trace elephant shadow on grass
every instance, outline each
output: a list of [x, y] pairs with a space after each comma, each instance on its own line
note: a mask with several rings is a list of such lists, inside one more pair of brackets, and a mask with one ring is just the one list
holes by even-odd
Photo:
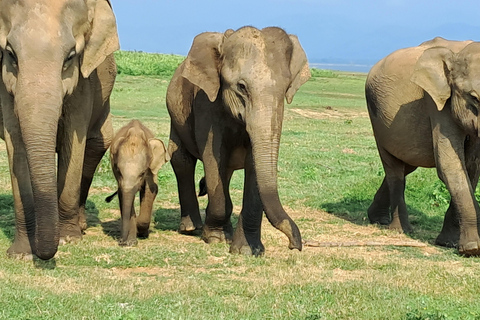
[[[321, 204], [321, 208], [327, 212], [337, 217], [355, 224], [365, 226], [370, 224], [367, 215], [367, 210], [372, 203], [372, 199], [361, 199], [353, 197], [344, 197], [341, 201], [334, 203], [325, 203]], [[441, 229], [443, 224], [443, 215], [430, 216], [419, 210], [407, 205], [407, 211], [409, 214], [410, 221], [413, 227], [414, 231], [408, 235], [410, 238], [433, 244]], [[388, 226], [379, 226], [379, 228], [385, 228]]]

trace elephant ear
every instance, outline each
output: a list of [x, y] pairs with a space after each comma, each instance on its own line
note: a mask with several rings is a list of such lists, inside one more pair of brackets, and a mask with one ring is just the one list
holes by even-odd
[[105, 0], [87, 0], [87, 4], [89, 11], [90, 30], [86, 36], [86, 43], [83, 55], [81, 70], [83, 77], [86, 78], [103, 62], [108, 55], [119, 49], [119, 42], [115, 17], [109, 1]]
[[149, 141], [150, 148], [152, 152], [152, 159], [150, 163], [150, 169], [154, 175], [156, 175], [161, 167], [167, 162], [170, 160], [170, 157], [166, 150], [164, 143], [161, 140], [157, 139], [149, 139], [148, 143]]
[[434, 47], [424, 51], [424, 52], [417, 61], [414, 71], [411, 77], [411, 81], [426, 91], [431, 96], [435, 103], [438, 110], [442, 110], [446, 102], [451, 97], [451, 89], [449, 83], [450, 72], [454, 55], [452, 51], [444, 47]]
[[222, 33], [207, 32], [196, 35], [191, 48], [184, 62], [184, 67], [182, 71], [182, 76], [196, 86], [197, 86], [205, 92], [211, 102], [216, 100], [220, 86], [220, 78], [219, 74], [220, 62], [220, 49], [223, 42], [224, 35]]
[[310, 79], [311, 75], [306, 55], [296, 35], [289, 35], [293, 45], [293, 49], [290, 64], [290, 70], [292, 77], [291, 82], [286, 92], [286, 99], [289, 105], [292, 101], [294, 96], [297, 91], [304, 83]]

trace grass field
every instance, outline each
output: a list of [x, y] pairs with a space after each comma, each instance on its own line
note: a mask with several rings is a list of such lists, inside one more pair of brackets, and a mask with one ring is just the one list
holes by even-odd
[[[480, 319], [480, 268], [479, 259], [459, 257], [454, 250], [431, 245], [440, 230], [449, 198], [433, 170], [417, 170], [407, 180], [406, 200], [415, 232], [409, 236], [367, 224], [366, 211], [383, 177], [383, 173], [366, 111], [363, 88], [366, 75], [315, 70], [314, 77], [299, 90], [292, 104], [286, 106], [279, 160], [279, 192], [284, 206], [298, 225], [305, 240], [338, 243], [353, 241], [378, 242], [383, 246], [337, 247], [304, 247], [302, 252], [288, 250], [286, 237], [264, 221], [261, 235], [267, 251], [262, 258], [230, 255], [226, 244], [207, 245], [196, 236], [179, 235], [176, 231], [180, 220], [175, 177], [169, 163], [160, 170], [158, 177], [160, 191], [155, 203], [150, 238], [139, 241], [137, 248], [126, 248], [117, 246], [120, 216], [117, 199], [108, 204], [103, 201], [116, 187], [107, 156], [102, 161], [94, 180], [88, 203], [88, 227], [82, 243], [63, 245], [54, 259], [47, 262], [27, 262], [0, 258], [0, 319], [374, 319]], [[168, 142], [169, 120], [165, 105], [166, 89], [173, 70], [181, 61], [182, 57], [121, 52], [117, 56], [120, 71], [112, 98], [112, 112], [116, 130], [135, 117], [151, 128], [161, 140]], [[13, 204], [4, 144], [0, 156], [0, 252], [5, 252], [13, 240], [14, 230]], [[240, 210], [242, 191], [242, 172], [235, 172], [231, 189], [235, 219]], [[401, 247], [394, 244], [406, 241], [413, 242], [424, 247]], [[201, 209], [206, 207], [206, 198], [200, 198]], [[198, 178], [203, 174], [199, 163]]]

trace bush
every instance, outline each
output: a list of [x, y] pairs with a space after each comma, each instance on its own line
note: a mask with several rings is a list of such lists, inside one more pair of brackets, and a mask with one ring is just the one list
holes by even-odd
[[145, 75], [164, 76], [171, 77], [176, 69], [185, 58], [184, 56], [169, 54], [161, 54], [127, 51], [119, 51], [115, 52], [118, 74], [135, 75], [133, 76]]

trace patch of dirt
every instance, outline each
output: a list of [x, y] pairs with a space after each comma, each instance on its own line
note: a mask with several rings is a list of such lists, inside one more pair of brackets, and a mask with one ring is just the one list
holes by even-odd
[[324, 110], [292, 109], [288, 109], [302, 116], [307, 118], [318, 119], [349, 119], [363, 117], [368, 117], [368, 112], [358, 112], [340, 111], [332, 107], [328, 106], [322, 109]]

